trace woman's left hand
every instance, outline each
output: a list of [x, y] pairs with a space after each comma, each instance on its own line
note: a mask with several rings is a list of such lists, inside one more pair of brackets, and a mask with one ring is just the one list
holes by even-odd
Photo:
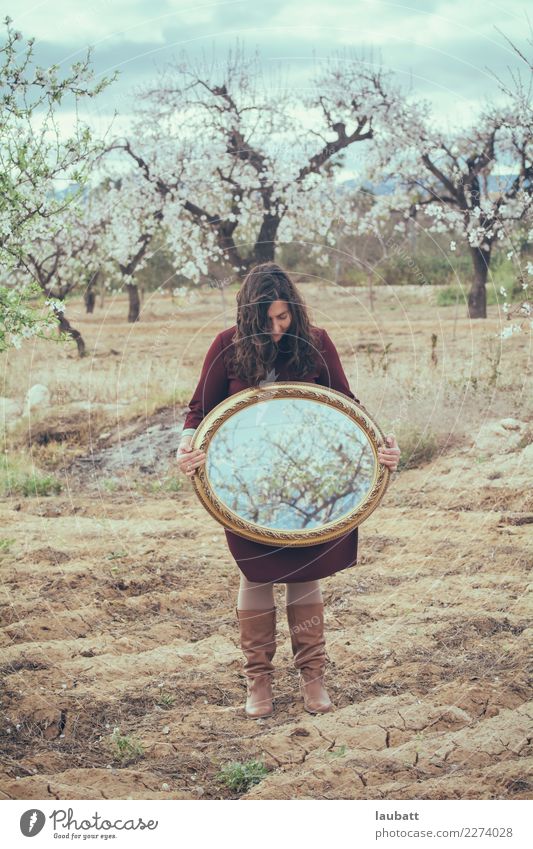
[[389, 468], [392, 471], [396, 471], [400, 457], [401, 452], [395, 437], [394, 434], [388, 434], [385, 439], [385, 446], [378, 446], [378, 461]]

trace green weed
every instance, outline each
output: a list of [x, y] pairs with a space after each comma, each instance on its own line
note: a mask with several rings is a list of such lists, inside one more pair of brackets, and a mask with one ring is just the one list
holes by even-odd
[[170, 694], [166, 693], [161, 693], [156, 702], [157, 705], [165, 709], [168, 709], [174, 706], [176, 700], [174, 696]]
[[326, 754], [333, 757], [345, 757], [347, 750], [346, 744], [341, 745], [337, 746], [332, 749], [327, 751]]
[[5, 497], [18, 495], [25, 496], [45, 496], [58, 494], [62, 489], [62, 483], [50, 474], [45, 474], [35, 469], [32, 463], [21, 458], [4, 456], [0, 459], [0, 494]]
[[242, 793], [246, 792], [253, 786], [259, 783], [269, 773], [263, 762], [256, 760], [251, 760], [243, 763], [237, 762], [232, 762], [226, 765], [217, 773], [216, 778], [220, 783], [224, 785], [229, 789], [237, 793]]
[[417, 468], [430, 462], [439, 450], [439, 446], [437, 438], [433, 432], [410, 426], [405, 426], [401, 428], [397, 438], [398, 443], [401, 447], [401, 456], [398, 466], [398, 470]]
[[114, 759], [118, 761], [122, 764], [130, 763], [137, 760], [144, 755], [144, 748], [141, 742], [129, 736], [120, 734], [120, 730], [116, 728], [113, 733], [108, 744], [111, 753]]
[[178, 492], [182, 490], [183, 486], [183, 480], [177, 476], [171, 475], [159, 480], [152, 482], [149, 487], [149, 491], [153, 493], [162, 492]]
[[114, 551], [107, 555], [107, 559], [110, 560], [119, 559], [123, 557], [127, 556], [128, 552], [123, 550], [124, 551]]
[[106, 492], [112, 493], [118, 490], [119, 486], [119, 482], [113, 478], [108, 479], [104, 479], [101, 483], [102, 489]]

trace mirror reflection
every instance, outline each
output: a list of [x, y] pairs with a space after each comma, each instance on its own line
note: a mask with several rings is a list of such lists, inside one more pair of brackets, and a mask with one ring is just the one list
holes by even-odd
[[213, 491], [223, 504], [243, 519], [271, 529], [284, 530], [312, 529], [339, 519], [358, 507], [373, 487], [377, 461], [370, 442], [362, 427], [344, 413], [319, 401], [295, 398], [268, 398], [236, 412], [221, 425], [210, 441], [206, 461], [206, 472]]

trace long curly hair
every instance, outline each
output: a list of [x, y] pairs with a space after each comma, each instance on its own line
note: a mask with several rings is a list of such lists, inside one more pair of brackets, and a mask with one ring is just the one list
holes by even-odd
[[[294, 374], [295, 380], [311, 371], [318, 361], [318, 331], [311, 323], [306, 306], [300, 293], [286, 272], [274, 262], [265, 262], [252, 267], [246, 276], [236, 296], [237, 304], [237, 326], [233, 338], [232, 364], [237, 377], [252, 386], [257, 386], [265, 379], [272, 368], [280, 349], [289, 353], [287, 365]], [[268, 316], [268, 310], [272, 302], [278, 300], [287, 301], [291, 315], [291, 324], [278, 344], [272, 339]]]

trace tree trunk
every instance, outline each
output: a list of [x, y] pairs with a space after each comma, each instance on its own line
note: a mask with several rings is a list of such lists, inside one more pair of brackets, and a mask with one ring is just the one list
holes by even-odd
[[267, 213], [264, 216], [258, 237], [254, 247], [254, 259], [256, 263], [261, 263], [275, 260], [275, 255], [277, 232], [279, 226], [280, 220], [278, 216]]
[[127, 287], [129, 299], [129, 303], [128, 322], [132, 323], [133, 322], [138, 321], [140, 313], [140, 302], [138, 289], [135, 284], [128, 284]]
[[86, 313], [93, 313], [96, 300], [96, 286], [100, 272], [96, 272], [91, 278], [85, 290], [84, 295], [84, 300], [86, 308]]
[[73, 338], [76, 343], [79, 357], [84, 357], [86, 354], [86, 350], [85, 343], [80, 332], [71, 326], [68, 320], [61, 311], [55, 310], [54, 311], [59, 323], [59, 327], [60, 331], [67, 333]]
[[468, 297], [468, 313], [470, 318], [487, 318], [486, 301], [486, 284], [490, 262], [490, 250], [484, 251], [477, 247], [471, 247], [470, 250], [474, 268], [474, 279]]
[[92, 287], [88, 287], [84, 294], [84, 300], [86, 308], [86, 312], [90, 314], [94, 313], [94, 309], [96, 298], [96, 293]]
[[254, 261], [251, 265], [258, 264], [275, 260], [275, 246], [274, 242], [268, 241], [264, 243], [256, 243], [254, 251]]

